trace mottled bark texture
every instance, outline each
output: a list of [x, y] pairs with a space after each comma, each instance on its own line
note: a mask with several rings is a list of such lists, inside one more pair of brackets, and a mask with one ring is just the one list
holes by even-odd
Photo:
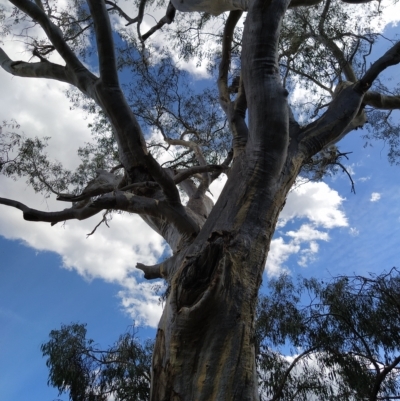
[[[106, 3], [122, 14], [121, 9], [112, 2], [88, 0], [96, 37], [100, 76], [96, 77], [81, 63], [64, 39], [60, 30], [43, 10], [40, 1], [12, 0], [13, 4], [42, 27], [54, 48], [64, 60], [64, 66], [41, 60], [37, 63], [13, 61], [0, 48], [0, 63], [5, 71], [16, 76], [54, 79], [69, 83], [94, 100], [108, 118], [115, 136], [121, 165], [108, 171], [99, 170], [97, 175], [80, 194], [57, 193], [59, 201], [73, 202], [73, 206], [60, 212], [44, 212], [32, 209], [18, 201], [0, 198], [0, 204], [21, 209], [26, 220], [55, 223], [69, 219], [84, 219], [102, 211], [113, 210], [137, 213], [167, 241], [174, 255], [160, 264], [149, 266], [138, 264], [147, 279], [165, 278], [169, 285], [168, 296], [158, 329], [153, 359], [151, 401], [254, 401], [259, 399], [255, 363], [254, 322], [257, 297], [272, 236], [287, 195], [302, 167], [313, 156], [365, 122], [363, 107], [368, 105], [378, 108], [399, 107], [399, 96], [389, 96], [367, 91], [384, 68], [400, 63], [400, 44], [395, 44], [358, 80], [339, 49], [324, 36], [323, 19], [320, 25], [321, 40], [328, 42], [347, 80], [338, 85], [326, 110], [317, 120], [303, 127], [296, 122], [287, 102], [288, 93], [282, 85], [278, 65], [278, 44], [282, 21], [289, 6], [298, 5], [289, 0], [253, 0], [245, 3], [248, 10], [242, 42], [241, 76], [237, 80], [234, 100], [228, 84], [231, 51], [234, 29], [242, 14], [242, 9], [232, 11], [225, 23], [218, 80], [219, 100], [232, 134], [232, 150], [221, 165], [208, 164], [199, 145], [191, 140], [166, 138], [168, 145], [183, 146], [193, 153], [198, 164], [183, 170], [164, 169], [149, 152], [141, 129], [119, 84], [112, 32]], [[228, 180], [214, 208], [206, 193], [211, 183], [223, 171], [227, 173]], [[186, 205], [182, 205], [178, 188], [185, 192], [189, 199]], [[127, 19], [128, 23], [141, 21], [144, 11], [140, 9], [137, 19]], [[171, 4], [166, 12], [175, 13]], [[121, 167], [124, 174], [114, 174]], [[324, 13], [330, 7], [327, 0]]]

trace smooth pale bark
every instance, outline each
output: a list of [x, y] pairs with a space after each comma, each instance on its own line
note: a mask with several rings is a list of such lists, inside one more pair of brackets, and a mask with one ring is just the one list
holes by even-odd
[[174, 271], [169, 273], [170, 281], [170, 291], [158, 329], [153, 361], [151, 400], [248, 400], [254, 401], [258, 399], [253, 326], [258, 292], [261, 282], [267, 254], [279, 213], [285, 201], [287, 193], [299, 171], [301, 164], [290, 159], [290, 166], [286, 166], [289, 140], [289, 116], [287, 102], [287, 94], [281, 86], [277, 64], [277, 46], [280, 26], [287, 4], [278, 0], [265, 7], [262, 1], [255, 2], [248, 15], [244, 37], [244, 52], [242, 62], [245, 89], [249, 105], [249, 134], [246, 149], [235, 158], [225, 187], [218, 201], [194, 242], [180, 253], [176, 261]]

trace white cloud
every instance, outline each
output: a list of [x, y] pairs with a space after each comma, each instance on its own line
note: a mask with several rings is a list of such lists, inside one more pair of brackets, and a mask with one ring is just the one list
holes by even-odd
[[354, 227], [350, 227], [349, 232], [351, 236], [357, 236], [359, 235], [359, 231], [358, 229]]
[[337, 227], [343, 227], [348, 225], [347, 219], [344, 213], [340, 208], [344, 198], [340, 197], [339, 193], [329, 187], [326, 183], [320, 182], [310, 182], [300, 181], [298, 185], [289, 193], [287, 200], [280, 217], [279, 226], [282, 227], [288, 222], [296, 218], [305, 218], [309, 220], [315, 225], [330, 229]]
[[[271, 246], [266, 265], [266, 271], [269, 276], [275, 276], [289, 269], [285, 264], [292, 255], [298, 255], [297, 264], [304, 267], [316, 260], [319, 249], [319, 245], [317, 241], [329, 241], [329, 235], [326, 230], [348, 226], [348, 221], [341, 207], [344, 199], [339, 196], [338, 192], [332, 189], [326, 184], [322, 182], [316, 182], [300, 181], [294, 189], [289, 193], [286, 204], [282, 211], [278, 224], [280, 236], [272, 240]], [[283, 229], [288, 223], [300, 220], [307, 220], [297, 229], [284, 232]]]
[[284, 263], [288, 260], [291, 255], [299, 252], [301, 248], [300, 244], [296, 244], [293, 240], [288, 243], [285, 243], [282, 237], [274, 239], [271, 242], [270, 248], [266, 265], [266, 271], [269, 276], [277, 276], [288, 269], [284, 267]]
[[370, 200], [369, 198], [370, 202], [376, 202], [380, 200], [381, 198], [381, 194], [377, 192], [373, 192], [371, 195]]

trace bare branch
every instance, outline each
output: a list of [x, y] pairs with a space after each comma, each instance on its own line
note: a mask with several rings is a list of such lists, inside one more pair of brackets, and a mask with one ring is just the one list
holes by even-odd
[[374, 63], [372, 65], [360, 80], [363, 90], [366, 91], [370, 88], [375, 79], [379, 76], [379, 74], [387, 68], [391, 66], [396, 65], [400, 62], [400, 40], [392, 47], [380, 58]]
[[396, 109], [400, 109], [400, 96], [394, 96], [384, 95], [378, 92], [373, 91], [369, 91], [364, 95], [363, 104], [373, 107], [377, 109], [391, 110]]
[[154, 26], [147, 32], [143, 35], [141, 37], [142, 41], [146, 40], [157, 31], [161, 29], [165, 24], [171, 24], [174, 20], [176, 12], [176, 10], [172, 3], [170, 2], [167, 8], [165, 16]]
[[145, 265], [141, 263], [137, 263], [135, 268], [142, 270], [144, 273], [144, 278], [148, 280], [154, 279], [163, 278], [161, 271], [161, 267], [163, 263], [158, 264], [149, 266], [150, 265]]
[[182, 146], [191, 149], [195, 154], [197, 160], [201, 166], [203, 166], [207, 165], [207, 163], [205, 159], [201, 149], [199, 145], [193, 141], [189, 141], [181, 139], [175, 139], [165, 138], [165, 140], [168, 144], [178, 146]]
[[222, 172], [226, 171], [229, 167], [228, 166], [220, 165], [208, 165], [204, 166], [195, 166], [185, 170], [181, 171], [179, 171], [177, 175], [174, 176], [174, 180], [175, 184], [178, 184], [182, 182], [192, 176], [196, 174], [207, 172], [207, 173], [212, 172], [216, 172], [220, 173], [218, 175]]
[[112, 32], [109, 17], [104, 0], [88, 0], [88, 3], [92, 17], [93, 17], [96, 40], [99, 59], [99, 65], [100, 77], [103, 83], [108, 86], [119, 86], [119, 82], [118, 77]]
[[53, 225], [59, 222], [73, 219], [82, 220], [86, 219], [100, 212], [104, 208], [98, 207], [92, 207], [89, 205], [82, 207], [78, 207], [82, 205], [75, 205], [68, 209], [62, 211], [52, 212], [45, 212], [30, 208], [24, 204], [20, 202], [13, 200], [5, 198], [0, 198], [0, 204], [10, 206], [18, 209], [23, 212], [23, 218], [28, 221], [40, 222], [49, 222]]
[[137, 263], [136, 267], [144, 272], [144, 278], [149, 280], [151, 279], [162, 278], [167, 280], [171, 275], [174, 270], [180, 265], [177, 263], [177, 259], [179, 259], [180, 255], [176, 254], [159, 263], [151, 266], [145, 265], [141, 263]]
[[107, 222], [107, 213], [108, 215], [110, 211], [106, 210], [103, 215], [102, 219], [101, 220], [94, 228], [91, 232], [87, 234], [87, 238], [95, 233], [97, 229], [100, 225], [104, 223], [109, 229], [109, 226]]
[[9, 73], [15, 76], [31, 78], [43, 78], [52, 79], [71, 84], [75, 84], [68, 75], [65, 67], [57, 64], [52, 63], [47, 61], [43, 62], [32, 63], [20, 61], [14, 61], [9, 58], [2, 48], [0, 48], [0, 64], [3, 69]]
[[84, 189], [80, 195], [66, 194], [59, 194], [56, 200], [71, 202], [75, 202], [79, 201], [110, 192], [117, 189], [118, 185], [121, 181], [123, 177], [121, 176], [117, 176], [104, 170], [98, 169], [96, 178], [90, 181]]
[[299, 140], [306, 148], [307, 157], [310, 157], [317, 153], [329, 144], [332, 144], [341, 138], [348, 127], [359, 112], [362, 104], [363, 94], [360, 88], [359, 84], [354, 84], [346, 83], [346, 85], [340, 86], [338, 85], [335, 96], [328, 109], [319, 119], [305, 127], [300, 131]]
[[105, 0], [105, 4], [109, 5], [112, 7], [107, 10], [109, 11], [116, 10], [122, 18], [124, 18], [127, 22], [126, 26], [127, 26], [142, 20], [143, 19], [144, 7], [147, 0], [141, 0], [141, 2], [139, 6], [139, 12], [137, 17], [133, 18], [129, 17], [115, 2], [111, 1]]
[[234, 30], [243, 13], [242, 11], [235, 10], [237, 11], [231, 11], [225, 24], [222, 41], [222, 55], [221, 60], [219, 66], [219, 74], [217, 83], [218, 85], [220, 103], [223, 110], [226, 112], [228, 111], [228, 106], [230, 103], [230, 98], [228, 86], [228, 74], [230, 66], [231, 60], [231, 48], [233, 37]]
[[56, 26], [48, 17], [43, 10], [34, 3], [28, 0], [11, 0], [9, 1], [35, 21], [38, 22], [45, 32], [50, 41], [66, 63], [69, 70], [75, 78], [74, 83], [77, 87], [85, 93], [90, 93], [93, 87], [93, 83], [97, 78], [87, 70], [67, 44], [59, 27]]
[[132, 190], [130, 189], [149, 188], [155, 188], [159, 187], [159, 184], [155, 182], [151, 181], [147, 181], [145, 182], [140, 182], [127, 185], [121, 188], [119, 188], [119, 190], [123, 191]]
[[125, 211], [142, 215], [152, 216], [158, 218], [162, 218], [167, 220], [177, 228], [180, 233], [190, 236], [197, 234], [199, 228], [197, 224], [190, 218], [186, 214], [182, 213], [176, 208], [169, 205], [168, 202], [135, 195], [129, 192], [115, 191], [113, 195], [110, 194], [99, 198], [93, 201], [90, 205], [103, 209], [109, 209]]
[[60, 28], [54, 24], [40, 7], [28, 0], [11, 0], [9, 1], [34, 20], [38, 22], [45, 32], [50, 41], [69, 67], [76, 73], [83, 73], [87, 74], [87, 77], [92, 77], [92, 75], [79, 60], [64, 40], [63, 35]]

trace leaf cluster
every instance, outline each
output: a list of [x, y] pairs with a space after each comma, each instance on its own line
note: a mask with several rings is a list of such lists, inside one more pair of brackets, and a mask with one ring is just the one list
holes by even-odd
[[[260, 297], [256, 334], [259, 346], [257, 359], [260, 375], [261, 386], [265, 399], [282, 400], [306, 400], [315, 397], [326, 400], [376, 400], [399, 396], [400, 386], [399, 374], [400, 352], [400, 271], [394, 268], [390, 272], [378, 275], [347, 277], [337, 277], [328, 283], [314, 279], [299, 279], [296, 285], [289, 276], [283, 276], [269, 283], [269, 295]], [[283, 357], [289, 349], [292, 356]]]
[[68, 392], [71, 401], [106, 401], [112, 395], [116, 401], [133, 400], [147, 400], [149, 396], [151, 355], [153, 344], [149, 341], [143, 345], [136, 339], [134, 326], [129, 331], [121, 336], [115, 344], [106, 350], [98, 349], [93, 340], [86, 338], [87, 330], [84, 324], [73, 323], [69, 325], [62, 325], [60, 329], [50, 331], [50, 340], [41, 346], [42, 355], [47, 358], [46, 364], [49, 369], [49, 377], [48, 384], [57, 388], [60, 396], [63, 392]]

